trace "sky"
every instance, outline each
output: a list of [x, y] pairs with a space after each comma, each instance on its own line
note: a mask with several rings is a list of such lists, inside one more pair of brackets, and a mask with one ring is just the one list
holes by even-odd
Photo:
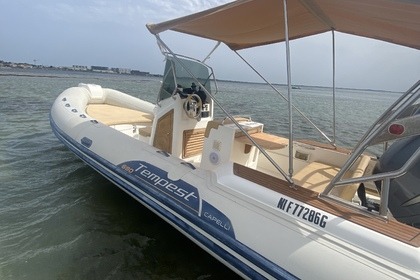
[[[203, 10], [229, 2], [228, 0], [35, 0], [0, 0], [1, 13], [0, 18], [0, 60], [18, 62], [34, 63], [49, 66], [70, 66], [74, 65], [120, 67], [161, 74], [164, 66], [164, 59], [157, 46], [155, 37], [149, 33], [145, 25], [149, 23], [157, 23]], [[399, 91], [405, 91], [420, 78], [420, 51], [374, 40], [344, 34], [336, 32], [336, 86], [342, 87]], [[291, 78], [293, 84], [327, 86], [332, 86], [332, 44], [331, 33], [325, 33], [291, 42]], [[272, 83], [286, 83], [285, 51], [284, 44], [276, 44], [239, 52]], [[231, 80], [261, 82], [234, 53], [222, 44], [208, 62], [215, 70], [217, 78]], [[169, 31], [162, 33], [161, 37], [173, 51], [198, 58], [203, 59], [214, 46], [215, 42]]]

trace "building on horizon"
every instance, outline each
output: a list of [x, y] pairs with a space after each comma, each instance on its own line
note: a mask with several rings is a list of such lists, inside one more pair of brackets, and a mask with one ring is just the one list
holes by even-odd
[[131, 69], [125, 68], [111, 68], [112, 71], [119, 74], [131, 74]]
[[74, 65], [72, 66], [72, 70], [77, 71], [87, 71], [89, 70], [88, 66]]
[[91, 70], [94, 71], [108, 71], [109, 69], [108, 67], [102, 66], [91, 66]]
[[112, 73], [113, 71], [108, 68], [110, 67], [100, 66], [91, 66], [91, 70], [94, 72]]
[[145, 72], [137, 70], [131, 70], [131, 74], [134, 75], [136, 75], [147, 76], [151, 74], [149, 72]]

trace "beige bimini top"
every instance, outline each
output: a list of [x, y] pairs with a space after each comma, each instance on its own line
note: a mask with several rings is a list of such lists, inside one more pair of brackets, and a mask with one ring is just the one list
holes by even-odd
[[[420, 0], [288, 0], [287, 4], [289, 36], [290, 40], [334, 30], [341, 32], [385, 41], [413, 48], [420, 49]], [[283, 0], [240, 0], [180, 18], [156, 24], [147, 24], [148, 28], [152, 34], [157, 34], [166, 30], [171, 30], [185, 33], [222, 42], [234, 50], [242, 49], [284, 41], [284, 7]]]

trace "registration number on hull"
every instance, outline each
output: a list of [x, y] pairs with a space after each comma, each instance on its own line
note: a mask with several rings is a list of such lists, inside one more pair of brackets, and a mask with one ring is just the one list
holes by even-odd
[[325, 228], [327, 224], [328, 220], [328, 216], [306, 206], [302, 204], [283, 197], [281, 197], [276, 207], [284, 212], [285, 212], [303, 220], [307, 221], [320, 227]]

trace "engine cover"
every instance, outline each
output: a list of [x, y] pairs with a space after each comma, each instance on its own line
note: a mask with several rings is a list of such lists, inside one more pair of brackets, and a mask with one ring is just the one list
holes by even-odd
[[[405, 175], [391, 180], [390, 184], [390, 188], [388, 206], [392, 214], [398, 221], [420, 228], [420, 159], [418, 159]], [[392, 144], [390, 148], [381, 156], [375, 168], [374, 173], [381, 173], [396, 170], [402, 167], [413, 153], [420, 147], [420, 135], [400, 140]]]

